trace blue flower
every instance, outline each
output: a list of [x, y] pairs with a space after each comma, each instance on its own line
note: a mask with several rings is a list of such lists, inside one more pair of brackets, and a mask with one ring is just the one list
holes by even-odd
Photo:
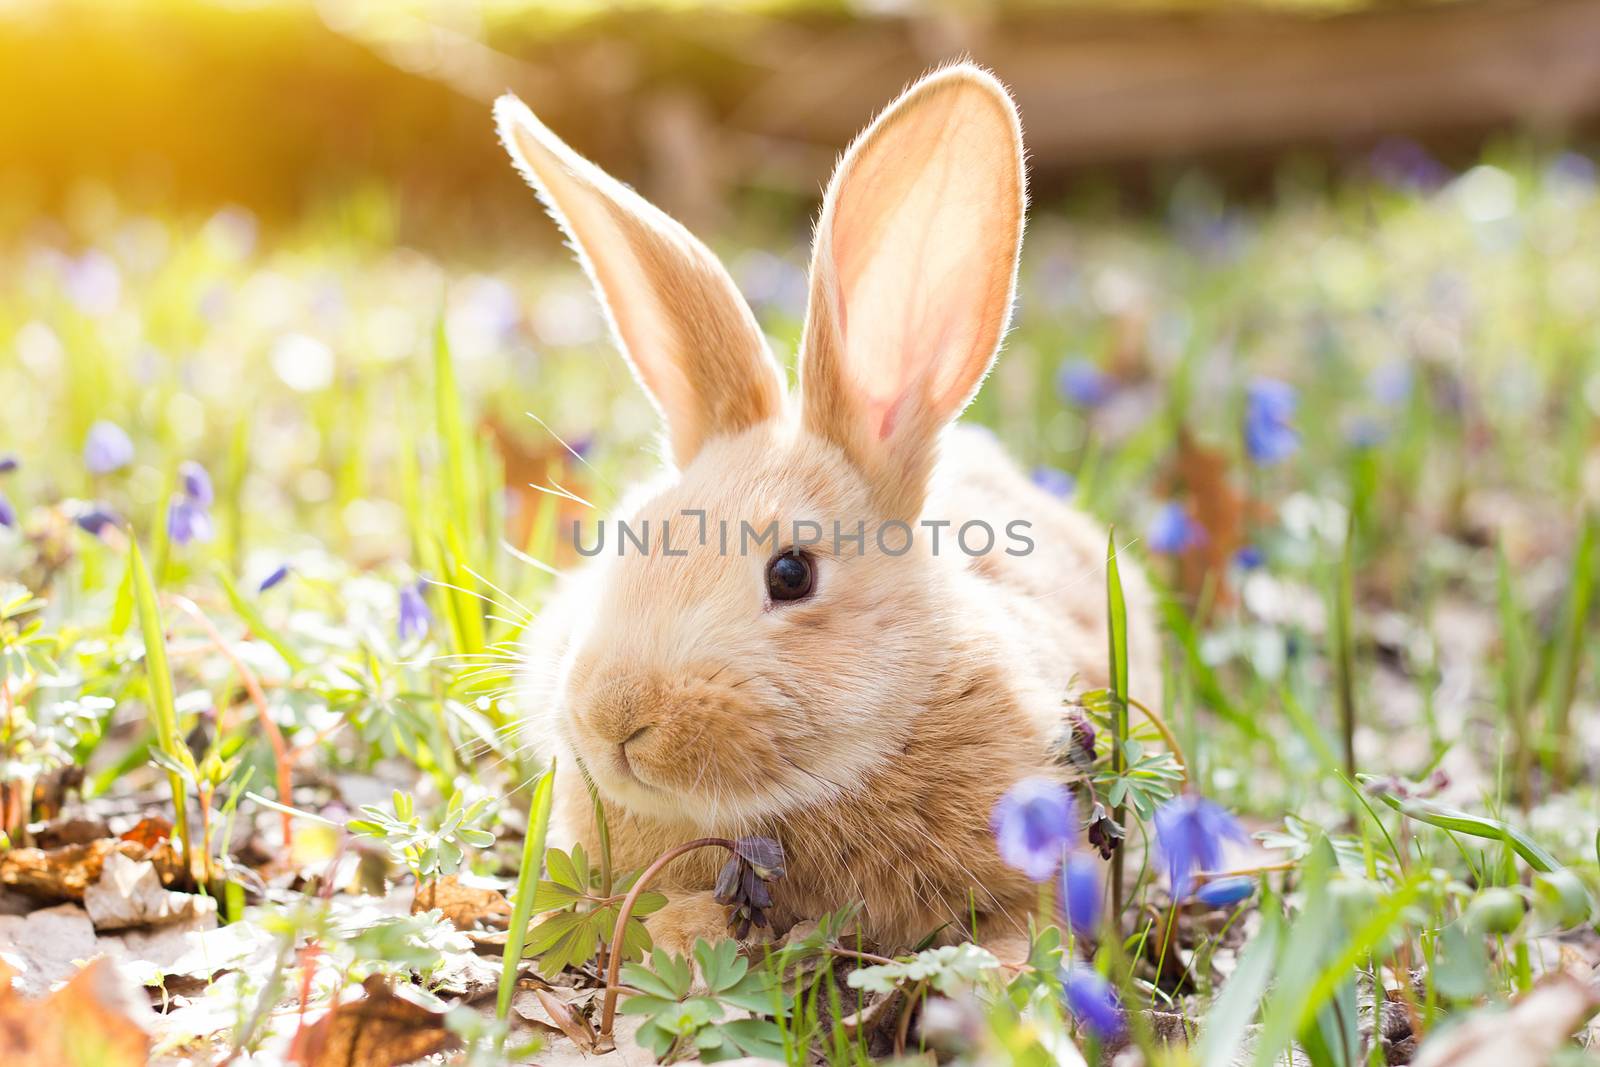
[[87, 436], [84, 449], [84, 464], [91, 474], [108, 474], [128, 466], [134, 458], [134, 447], [130, 438], [121, 427], [109, 421], [101, 420], [92, 425]]
[[15, 528], [18, 518], [14, 507], [4, 493], [0, 493], [0, 527]]
[[1114, 991], [1107, 979], [1093, 969], [1083, 964], [1073, 964], [1062, 973], [1063, 993], [1067, 1008], [1077, 1022], [1099, 1041], [1114, 1041], [1124, 1034], [1126, 1027], [1125, 1017]]
[[1159, 554], [1180, 555], [1204, 542], [1205, 536], [1203, 528], [1193, 520], [1183, 506], [1176, 502], [1166, 502], [1146, 527], [1145, 538], [1150, 550]]
[[1061, 902], [1070, 930], [1079, 937], [1091, 937], [1098, 926], [1101, 906], [1102, 888], [1098, 865], [1090, 855], [1075, 851], [1069, 854], [1062, 868], [1061, 879]]
[[1235, 564], [1241, 569], [1247, 571], [1254, 570], [1262, 566], [1265, 560], [1264, 555], [1259, 547], [1247, 544], [1237, 550], [1234, 557]]
[[1059, 869], [1064, 851], [1072, 836], [1073, 821], [1068, 790], [1060, 782], [1040, 777], [1031, 777], [1018, 782], [997, 802], [991, 816], [991, 824], [1001, 858], [1009, 865], [1023, 872], [1033, 881], [1042, 882], [1049, 878]]
[[287, 564], [282, 564], [260, 581], [257, 592], [264, 593], [284, 581], [290, 572]]
[[1213, 802], [1194, 794], [1185, 794], [1168, 802], [1155, 813], [1154, 822], [1159, 850], [1164, 858], [1174, 901], [1188, 897], [1194, 872], [1220, 870], [1224, 840], [1248, 843], [1248, 837], [1231, 814]]
[[1055, 380], [1058, 395], [1065, 401], [1084, 408], [1094, 408], [1108, 400], [1114, 390], [1115, 381], [1088, 359], [1076, 358], [1064, 361], [1058, 368]]
[[1076, 486], [1075, 478], [1071, 474], [1054, 467], [1042, 465], [1032, 468], [1031, 479], [1034, 484], [1057, 498], [1066, 499], [1074, 493]]
[[0, 454], [0, 474], [9, 474], [17, 470], [20, 465], [18, 458], [13, 454]]
[[1344, 427], [1344, 436], [1347, 443], [1355, 450], [1362, 451], [1373, 449], [1382, 445], [1388, 436], [1388, 430], [1383, 424], [1370, 416], [1362, 415], [1349, 420]]
[[399, 611], [398, 634], [402, 642], [419, 640], [426, 636], [431, 626], [432, 615], [422, 595], [426, 584], [422, 581], [400, 587], [399, 593]]
[[1279, 463], [1293, 455], [1299, 448], [1299, 436], [1291, 423], [1297, 407], [1297, 395], [1292, 386], [1274, 379], [1258, 378], [1247, 389], [1244, 435], [1247, 452], [1257, 465], [1268, 466]]
[[1195, 892], [1195, 899], [1210, 907], [1224, 907], [1244, 901], [1253, 895], [1257, 881], [1252, 877], [1240, 875], [1213, 880], [1199, 887]]
[[167, 520], [168, 536], [175, 545], [184, 546], [196, 541], [203, 542], [209, 541], [212, 536], [212, 527], [209, 514], [205, 508], [182, 497], [175, 496], [169, 505]]
[[203, 507], [209, 507], [214, 501], [213, 487], [206, 469], [195, 461], [186, 461], [178, 467], [181, 488], [184, 496], [190, 503]]
[[1368, 388], [1374, 399], [1385, 406], [1396, 407], [1403, 405], [1411, 396], [1413, 385], [1413, 371], [1410, 363], [1400, 357], [1383, 363], [1370, 372], [1367, 380]]
[[96, 504], [75, 516], [74, 520], [78, 526], [86, 532], [97, 537], [101, 536], [106, 529], [117, 526], [120, 521], [117, 515], [106, 507]]

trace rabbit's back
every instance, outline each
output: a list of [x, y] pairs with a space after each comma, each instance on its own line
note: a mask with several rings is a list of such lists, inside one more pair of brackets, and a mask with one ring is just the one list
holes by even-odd
[[[994, 550], [967, 557], [967, 565], [1004, 617], [1006, 634], [1045, 683], [1065, 696], [1109, 684], [1106, 576], [1107, 528], [1103, 523], [1031, 482], [989, 430], [958, 424], [946, 437], [928, 513], [949, 519], [956, 530], [966, 521], [981, 520], [996, 532]], [[1152, 707], [1160, 707], [1161, 683], [1154, 597], [1141, 567], [1126, 554], [1117, 561], [1128, 611], [1131, 695]]]

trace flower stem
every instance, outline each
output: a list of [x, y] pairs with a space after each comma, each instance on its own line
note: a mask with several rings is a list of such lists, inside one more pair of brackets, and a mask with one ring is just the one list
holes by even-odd
[[638, 899], [650, 881], [671, 862], [681, 856], [704, 847], [720, 846], [730, 852], [734, 852], [734, 842], [726, 838], [708, 837], [694, 840], [677, 846], [658, 857], [635, 881], [622, 903], [614, 929], [606, 974], [606, 989], [603, 1002], [601, 1025], [598, 1034], [601, 1039], [609, 1038], [613, 1030], [623, 952], [621, 950], [628, 923]]
[[1179, 764], [1183, 774], [1182, 785], [1187, 788], [1189, 780], [1188, 761], [1175, 733], [1158, 713], [1140, 701], [1131, 697], [1126, 697], [1127, 703], [1140, 711], [1158, 732]]

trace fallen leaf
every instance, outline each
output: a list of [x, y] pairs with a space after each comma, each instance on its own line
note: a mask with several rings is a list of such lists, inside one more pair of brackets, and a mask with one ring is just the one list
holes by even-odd
[[131, 989], [109, 960], [96, 960], [80, 971], [65, 985], [43, 999], [27, 999], [12, 988], [13, 971], [0, 962], [0, 1062], [10, 1067], [144, 1067], [150, 1054], [151, 1038], [143, 1020], [149, 1015], [143, 995]]
[[415, 914], [437, 908], [460, 931], [470, 930], [491, 919], [509, 919], [511, 907], [505, 896], [497, 889], [473, 880], [468, 876], [448, 875], [435, 880], [419, 892], [413, 901], [411, 911]]
[[135, 842], [151, 850], [170, 838], [173, 826], [170, 820], [157, 816], [149, 816], [142, 819], [133, 827], [119, 836], [121, 840]]
[[20, 973], [21, 992], [33, 996], [44, 996], [54, 984], [72, 977], [79, 969], [77, 961], [97, 955], [99, 948], [92, 924], [83, 908], [73, 903], [35, 910], [26, 916], [0, 916], [0, 953], [12, 960], [12, 975]]
[[30, 828], [30, 838], [38, 848], [53, 849], [71, 845], [85, 844], [110, 835], [110, 830], [104, 820], [91, 816], [70, 816], [55, 819]]
[[82, 901], [89, 886], [98, 881], [107, 858], [115, 852], [134, 860], [151, 860], [164, 884], [172, 884], [182, 871], [169, 844], [164, 842], [155, 849], [149, 849], [136, 842], [105, 838], [93, 842], [50, 849], [32, 848], [16, 848], [0, 853], [0, 885], [12, 887], [35, 898], [50, 901]]
[[1244, 543], [1250, 501], [1230, 477], [1230, 460], [1227, 452], [1201, 445], [1186, 428], [1179, 433], [1175, 470], [1177, 481], [1186, 492], [1195, 518], [1205, 531], [1205, 540], [1181, 557], [1179, 565], [1181, 585], [1190, 596], [1199, 597], [1209, 586], [1213, 605], [1227, 605], [1233, 597], [1226, 581], [1232, 560]]
[[[598, 1043], [598, 1037], [589, 1021], [576, 1005], [567, 1003], [553, 991], [541, 988], [536, 988], [531, 991], [551, 1023], [555, 1026], [583, 1052], [594, 1052]], [[543, 1021], [534, 1018], [524, 1011], [518, 1013], [534, 1021]]]
[[410, 986], [390, 987], [382, 976], [371, 976], [364, 984], [365, 996], [359, 1001], [342, 1003], [316, 1023], [305, 1035], [302, 1063], [307, 1067], [396, 1067], [453, 1047], [456, 1038], [444, 1026], [444, 1014], [411, 998], [406, 992]]
[[99, 879], [84, 891], [84, 905], [96, 930], [101, 931], [175, 922], [216, 912], [216, 900], [198, 895], [176, 892], [164, 888], [153, 864], [148, 861], [136, 861], [119, 852], [111, 851], [106, 858]]
[[1541, 982], [1505, 1011], [1482, 1011], [1422, 1045], [1413, 1067], [1498, 1067], [1513, 1063], [1521, 1067], [1542, 1067], [1576, 1029], [1600, 1008], [1600, 994], [1571, 976], [1562, 973]]

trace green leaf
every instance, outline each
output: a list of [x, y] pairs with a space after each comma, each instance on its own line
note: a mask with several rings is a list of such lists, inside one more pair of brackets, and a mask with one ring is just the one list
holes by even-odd
[[581, 878], [570, 854], [558, 848], [551, 848], [545, 854], [545, 866], [548, 878], [553, 882], [577, 894], [587, 894], [589, 887], [586, 879]]
[[[786, 1060], [783, 1031], [774, 1021], [763, 1019], [740, 1019], [723, 1023], [716, 1028], [726, 1040], [737, 1048], [737, 1055], [779, 1061]], [[720, 1058], [735, 1058], [729, 1056]]]
[[[166, 654], [165, 635], [156, 588], [139, 548], [136, 538], [130, 538], [130, 564], [134, 597], [145, 649], [144, 663], [150, 692], [149, 713], [159, 749], [173, 761], [179, 761], [179, 749], [183, 744], [179, 734], [172, 677]], [[174, 803], [174, 837], [180, 859], [188, 856], [187, 801], [184, 783], [179, 772], [168, 769], [168, 776]]]
[[681, 997], [679, 991], [665, 979], [640, 963], [626, 963], [621, 967], [620, 975], [623, 982], [629, 986], [641, 990], [645, 995], [675, 1002]]
[[[1410, 818], [1443, 829], [1483, 839], [1507, 842], [1536, 871], [1547, 873], [1562, 869], [1562, 865], [1524, 832], [1503, 821], [1462, 811], [1423, 798], [1403, 797], [1385, 789], [1378, 794], [1386, 804]], [[1372, 776], [1362, 775], [1357, 778], [1365, 785], [1374, 782]]]
[[1282, 936], [1282, 923], [1276, 912], [1263, 910], [1264, 921], [1261, 930], [1247, 945], [1238, 960], [1236, 968], [1203, 1018], [1198, 1051], [1201, 1067], [1230, 1067], [1236, 1062], [1245, 1037], [1276, 969], [1278, 945]]
[[[618, 1008], [619, 1013], [633, 1015], [652, 1015], [668, 1009], [676, 1009], [679, 1002], [676, 997], [661, 997], [648, 992], [641, 995], [631, 995], [621, 1002]], [[646, 988], [639, 982], [637, 974], [629, 975], [624, 971], [623, 981], [630, 985], [641, 989]]]

